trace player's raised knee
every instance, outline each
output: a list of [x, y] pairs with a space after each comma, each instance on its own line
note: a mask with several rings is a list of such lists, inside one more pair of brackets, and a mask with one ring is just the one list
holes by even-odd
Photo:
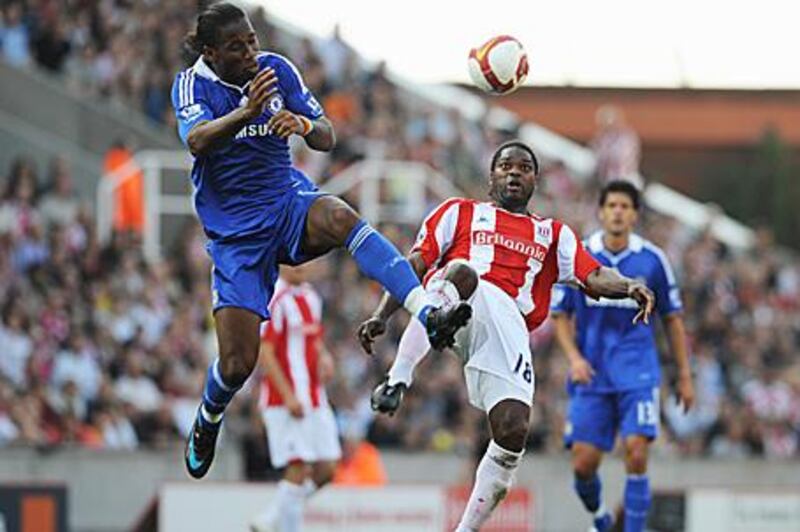
[[477, 287], [479, 280], [478, 274], [470, 265], [463, 261], [456, 260], [450, 263], [447, 267], [445, 278], [451, 282], [457, 289], [462, 300], [470, 298], [475, 291]]
[[257, 358], [257, 353], [245, 353], [246, 349], [236, 346], [232, 346], [226, 349], [221, 349], [219, 368], [221, 376], [226, 385], [233, 387], [239, 387], [244, 383], [251, 373], [255, 365]]
[[341, 227], [349, 229], [359, 221], [360, 217], [352, 208], [343, 202], [341, 204], [334, 206], [330, 209], [328, 217], [329, 221], [333, 227], [339, 228]]

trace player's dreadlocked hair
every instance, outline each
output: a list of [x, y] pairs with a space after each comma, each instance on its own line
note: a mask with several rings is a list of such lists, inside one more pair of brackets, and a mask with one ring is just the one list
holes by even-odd
[[219, 30], [229, 23], [238, 21], [246, 17], [245, 12], [234, 4], [226, 2], [209, 5], [197, 16], [196, 29], [185, 36], [183, 46], [183, 58], [187, 65], [194, 63], [202, 53], [205, 46], [216, 46]]
[[513, 147], [519, 148], [529, 153], [532, 159], [534, 167], [534, 172], [537, 176], [539, 172], [539, 162], [532, 148], [525, 143], [519, 140], [512, 140], [504, 143], [495, 151], [491, 159], [490, 170], [494, 171], [498, 158], [499, 160], [500, 155], [505, 149]]

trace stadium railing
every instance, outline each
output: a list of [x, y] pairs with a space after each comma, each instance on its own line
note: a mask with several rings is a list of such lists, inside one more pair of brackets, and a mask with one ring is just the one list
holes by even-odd
[[[321, 185], [323, 189], [335, 195], [343, 195], [358, 187], [358, 193], [352, 199], [363, 216], [372, 223], [389, 222], [416, 225], [427, 214], [430, 197], [441, 200], [464, 194], [448, 178], [425, 163], [413, 161], [366, 159], [351, 164]], [[140, 173], [144, 176], [145, 210], [143, 240], [143, 251], [148, 260], [159, 260], [165, 243], [174, 232], [175, 226], [165, 227], [164, 216], [190, 217], [195, 213], [187, 191], [192, 158], [186, 152], [169, 150], [147, 150], [136, 153], [131, 161], [99, 181], [96, 190], [98, 239], [106, 243], [112, 235], [114, 220], [114, 193], [117, 188]]]

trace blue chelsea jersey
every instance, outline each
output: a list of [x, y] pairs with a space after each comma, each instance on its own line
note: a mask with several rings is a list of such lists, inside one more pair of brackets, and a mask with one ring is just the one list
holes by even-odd
[[[263, 114], [246, 125], [236, 134], [233, 140], [205, 155], [196, 157], [191, 171], [195, 208], [209, 238], [221, 240], [265, 236], [276, 226], [285, 207], [289, 191], [296, 189], [315, 189], [313, 183], [301, 172], [293, 168], [287, 140], [269, 134], [266, 125], [269, 119], [283, 108], [313, 120], [323, 117], [323, 109], [305, 85], [296, 67], [287, 59], [277, 54], [265, 52], [257, 56], [259, 70], [270, 67], [276, 71], [278, 91], [270, 98]], [[172, 86], [172, 102], [176, 114], [180, 138], [186, 144], [191, 127], [202, 121], [211, 120], [224, 116], [247, 102], [249, 82], [242, 87], [227, 83], [220, 79], [201, 57], [193, 66], [178, 73]]]
[[[595, 371], [595, 376], [587, 388], [599, 392], [623, 391], [636, 388], [657, 386], [660, 381], [660, 365], [656, 346], [653, 318], [648, 326], [642, 323], [632, 324], [632, 320], [639, 308], [633, 299], [613, 300], [604, 298], [594, 300], [575, 288], [559, 285], [555, 286], [551, 306], [551, 311], [576, 316], [577, 346]], [[656, 311], [662, 317], [682, 310], [681, 298], [674, 274], [663, 251], [658, 247], [637, 235], [631, 235], [627, 249], [615, 254], [604, 248], [602, 232], [591, 235], [586, 244], [588, 250], [602, 265], [617, 269], [622, 275], [642, 281], [654, 292], [656, 299]]]

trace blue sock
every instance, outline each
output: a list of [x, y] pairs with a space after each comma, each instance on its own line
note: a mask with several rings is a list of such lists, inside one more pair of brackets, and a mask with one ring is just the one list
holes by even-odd
[[219, 369], [219, 359], [217, 358], [209, 367], [206, 381], [203, 393], [202, 402], [199, 417], [201, 423], [206, 426], [216, 428], [221, 422], [223, 413], [226, 407], [240, 388], [227, 385], [222, 379]]
[[355, 260], [361, 272], [370, 278], [378, 282], [399, 302], [405, 306], [409, 304], [412, 308], [405, 307], [414, 314], [425, 324], [427, 314], [432, 307], [424, 304], [420, 301], [415, 304], [407, 302], [407, 298], [416, 288], [421, 296], [424, 292], [416, 274], [409, 262], [400, 254], [396, 247], [364, 220], [360, 220], [351, 231], [344, 243]]
[[624, 496], [625, 518], [625, 524], [624, 528], [625, 532], [643, 532], [646, 524], [648, 510], [651, 502], [651, 497], [648, 477], [645, 475], [628, 475], [626, 483]]
[[587, 480], [583, 480], [576, 476], [574, 479], [574, 488], [587, 510], [593, 514], [599, 509], [601, 502], [602, 483], [598, 475], [595, 474], [593, 477]]

